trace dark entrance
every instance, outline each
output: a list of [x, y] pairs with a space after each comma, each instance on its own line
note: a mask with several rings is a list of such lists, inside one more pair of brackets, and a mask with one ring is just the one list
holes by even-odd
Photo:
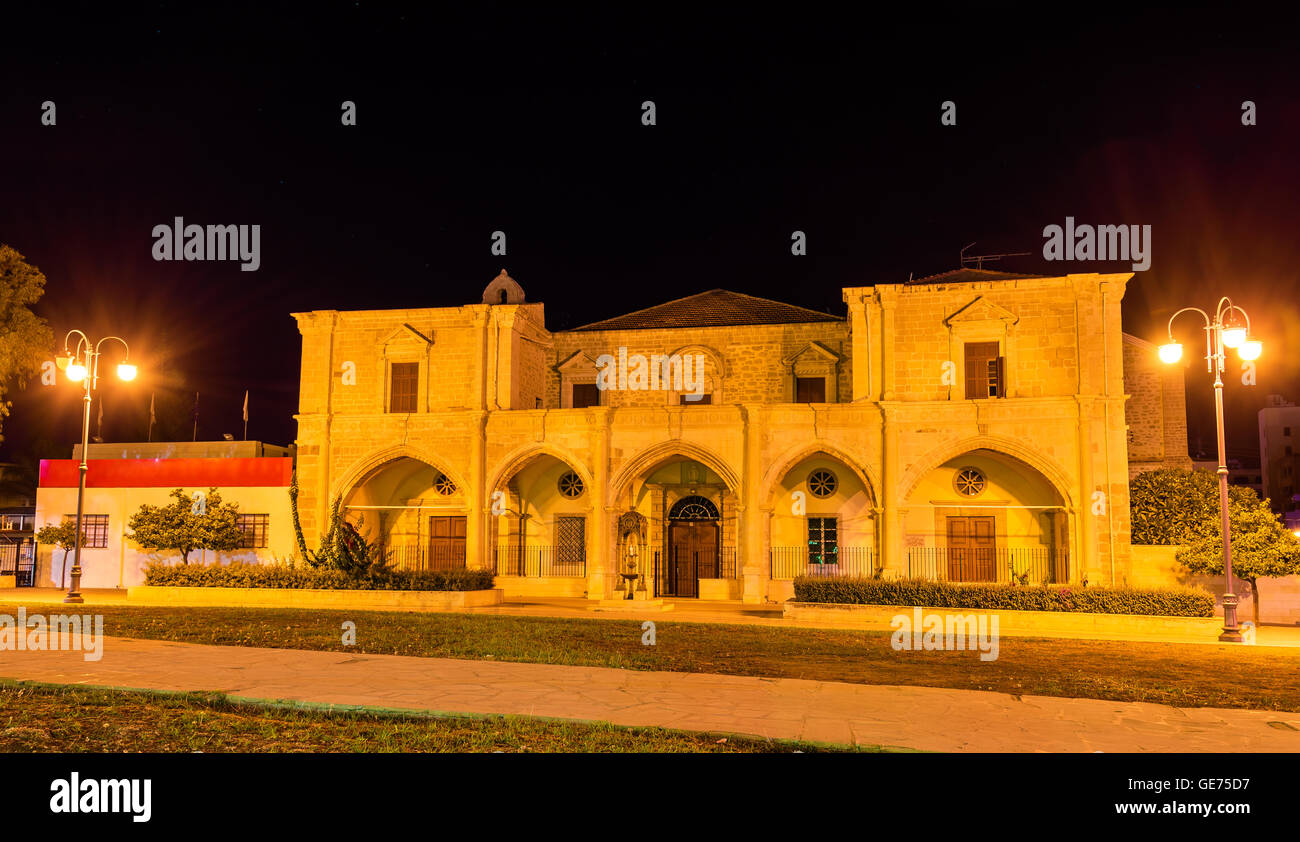
[[658, 596], [698, 598], [699, 578], [717, 578], [720, 534], [720, 517], [716, 506], [706, 498], [695, 496], [682, 499], [673, 506], [669, 514], [668, 542], [666, 563], [660, 564], [656, 573]]
[[994, 518], [990, 516], [978, 516], [960, 517], [947, 517], [948, 537], [948, 580], [956, 582], [996, 582], [996, 546]]

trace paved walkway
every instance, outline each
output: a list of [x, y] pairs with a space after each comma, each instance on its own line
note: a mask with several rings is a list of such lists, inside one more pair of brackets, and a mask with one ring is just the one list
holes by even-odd
[[[592, 611], [592, 602], [582, 598], [565, 598], [517, 597], [497, 606], [447, 610], [440, 613], [453, 613], [561, 617], [589, 619], [651, 619], [657, 622], [697, 622], [849, 630], [844, 625], [804, 619], [798, 620], [784, 619], [780, 606], [769, 604], [745, 604], [735, 601], [668, 600], [675, 607], [669, 612], [650, 611], [643, 614], [616, 612], [605, 613]], [[1112, 634], [1001, 630], [1004, 637], [1124, 640], [1142, 642], [1163, 642], [1236, 647], [1242, 644], [1219, 643], [1215, 638], [1200, 639], [1157, 633], [1128, 632]], [[22, 588], [18, 589], [0, 589], [0, 603], [61, 604], [66, 591], [49, 588]], [[1258, 629], [1256, 645], [1300, 647], [1300, 626], [1265, 626]], [[132, 605], [123, 589], [88, 589], [83, 592], [86, 605]], [[890, 627], [882, 622], [872, 630], [889, 631]]]
[[0, 677], [48, 682], [170, 690], [222, 691], [238, 697], [427, 711], [513, 714], [757, 735], [761, 737], [896, 746], [935, 751], [1009, 752], [1252, 751], [1300, 752], [1300, 713], [1201, 708], [1184, 710], [1155, 704], [1011, 695], [992, 692], [545, 665], [201, 645], [107, 637], [102, 660], [88, 663], [80, 652], [0, 651]]

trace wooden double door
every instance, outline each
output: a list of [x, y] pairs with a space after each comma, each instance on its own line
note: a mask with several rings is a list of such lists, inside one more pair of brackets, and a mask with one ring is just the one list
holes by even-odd
[[719, 524], [713, 521], [675, 521], [670, 523], [668, 558], [658, 578], [659, 596], [698, 598], [700, 578], [718, 578], [718, 554]]
[[467, 518], [463, 516], [430, 516], [429, 522], [428, 569], [435, 570], [461, 569], [466, 567], [466, 528]]
[[949, 516], [947, 520], [948, 556], [947, 565], [948, 581], [961, 582], [996, 582], [996, 537], [995, 518], [991, 516]]

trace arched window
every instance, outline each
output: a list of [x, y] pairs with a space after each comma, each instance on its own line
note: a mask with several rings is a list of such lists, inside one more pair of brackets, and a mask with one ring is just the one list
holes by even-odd
[[698, 496], [692, 496], [681, 499], [673, 505], [669, 513], [669, 520], [716, 520], [720, 517], [717, 507], [706, 498]]

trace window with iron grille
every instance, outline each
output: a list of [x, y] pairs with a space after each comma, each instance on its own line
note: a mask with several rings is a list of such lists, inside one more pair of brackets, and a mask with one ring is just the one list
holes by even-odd
[[585, 561], [585, 518], [580, 516], [561, 516], [556, 518], [556, 562], [561, 565], [568, 564], [579, 564]]
[[808, 517], [808, 535], [809, 563], [816, 564], [836, 564], [838, 560], [837, 518], [833, 517]]
[[390, 374], [390, 412], [397, 413], [408, 413], [417, 411], [419, 363], [392, 363]]
[[239, 548], [267, 548], [267, 532], [269, 521], [269, 514], [239, 514], [236, 524], [243, 534]]
[[[85, 548], [104, 548], [108, 546], [107, 539], [109, 515], [105, 514], [82, 514], [82, 531], [85, 537], [85, 543], [81, 544]], [[75, 523], [76, 519], [75, 514], [67, 514], [64, 518]]]

